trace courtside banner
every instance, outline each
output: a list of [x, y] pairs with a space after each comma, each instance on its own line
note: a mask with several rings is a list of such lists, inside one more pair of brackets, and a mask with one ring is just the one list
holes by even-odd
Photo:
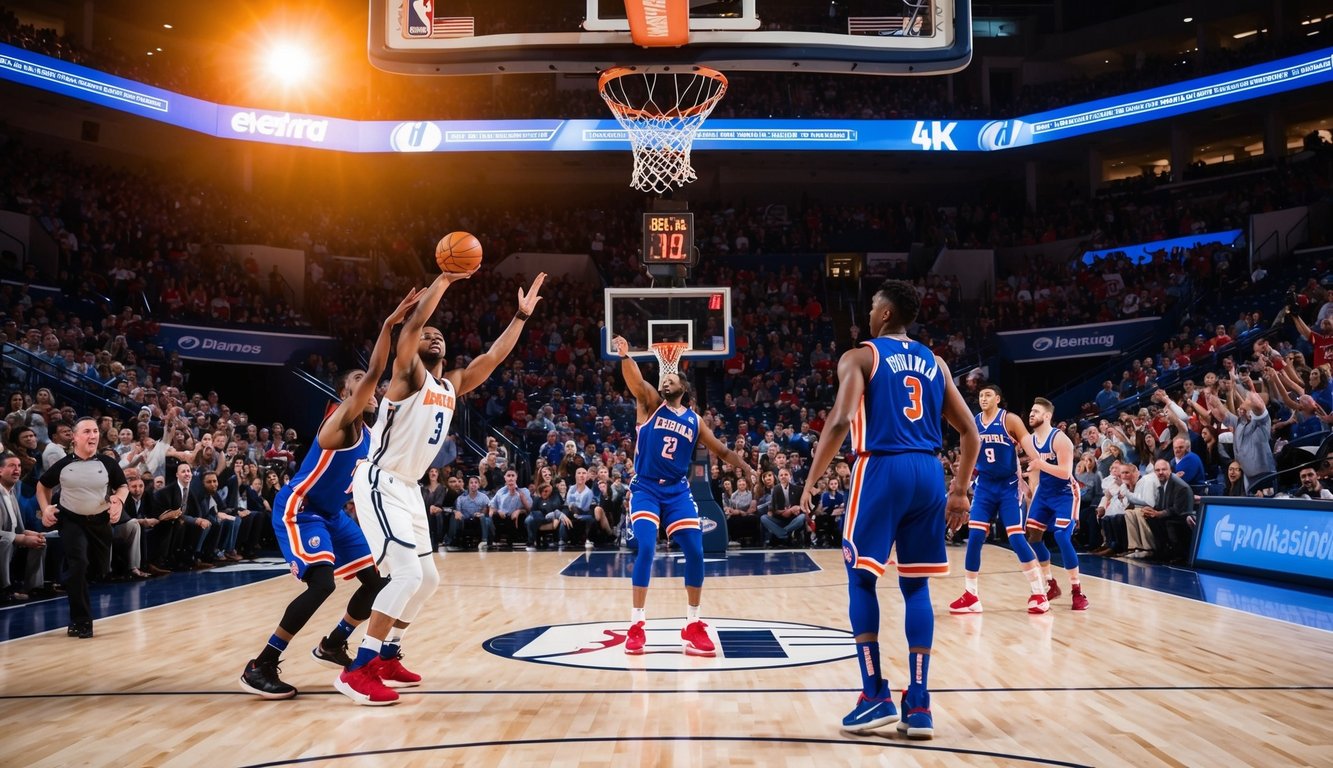
[[1018, 363], [1118, 354], [1153, 333], [1160, 316], [1132, 320], [1038, 329], [1027, 331], [998, 332], [1002, 353], [1008, 360]]
[[293, 334], [171, 324], [161, 324], [157, 340], [165, 350], [178, 352], [182, 358], [216, 362], [225, 362], [279, 366], [301, 360], [313, 353], [327, 355], [337, 350], [336, 340], [326, 336]]
[[1312, 584], [1333, 590], [1333, 502], [1286, 499], [1264, 499], [1240, 497], [1216, 499], [1206, 497], [1200, 514], [1194, 557], [1194, 565], [1288, 581]]

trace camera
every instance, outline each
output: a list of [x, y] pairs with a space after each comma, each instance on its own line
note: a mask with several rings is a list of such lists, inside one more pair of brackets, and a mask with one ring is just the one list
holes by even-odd
[[1288, 313], [1296, 313], [1298, 309], [1298, 298], [1296, 290], [1292, 289], [1287, 292], [1285, 298], [1284, 296], [1285, 307]]

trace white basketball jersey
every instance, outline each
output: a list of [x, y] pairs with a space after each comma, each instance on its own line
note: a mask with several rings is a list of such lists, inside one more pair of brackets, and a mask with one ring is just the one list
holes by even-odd
[[423, 385], [416, 393], [401, 401], [384, 400], [380, 403], [376, 422], [372, 430], [369, 459], [374, 465], [414, 482], [423, 475], [439, 452], [441, 444], [448, 434], [455, 407], [455, 396], [453, 386], [447, 379], [436, 379], [427, 371]]

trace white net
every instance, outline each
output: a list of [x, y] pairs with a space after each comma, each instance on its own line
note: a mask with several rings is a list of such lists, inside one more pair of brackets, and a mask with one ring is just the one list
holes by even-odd
[[658, 377], [660, 386], [665, 377], [670, 374], [679, 374], [682, 353], [689, 345], [684, 342], [659, 342], [651, 345], [651, 350], [656, 357], [659, 365]]
[[612, 68], [602, 73], [599, 82], [599, 91], [620, 124], [628, 133], [634, 158], [631, 186], [642, 191], [661, 194], [695, 180], [697, 176], [691, 164], [690, 153], [697, 132], [726, 91], [728, 83], [724, 74], [708, 68], [696, 66], [687, 72], [643, 72], [627, 67]]

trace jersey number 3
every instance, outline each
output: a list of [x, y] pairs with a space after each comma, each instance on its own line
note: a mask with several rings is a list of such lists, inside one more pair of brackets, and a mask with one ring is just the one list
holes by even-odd
[[903, 378], [903, 382], [908, 391], [909, 404], [902, 409], [904, 416], [910, 421], [919, 421], [923, 415], [923, 408], [922, 401], [923, 387], [921, 381], [915, 376], [908, 375]]
[[442, 435], [444, 420], [443, 412], [436, 411], [435, 416], [435, 430], [433, 436], [428, 440], [428, 444], [435, 445], [439, 443]]
[[678, 438], [671, 436], [665, 436], [663, 439], [663, 448], [660, 455], [667, 460], [674, 460], [674, 455], [678, 446]]

